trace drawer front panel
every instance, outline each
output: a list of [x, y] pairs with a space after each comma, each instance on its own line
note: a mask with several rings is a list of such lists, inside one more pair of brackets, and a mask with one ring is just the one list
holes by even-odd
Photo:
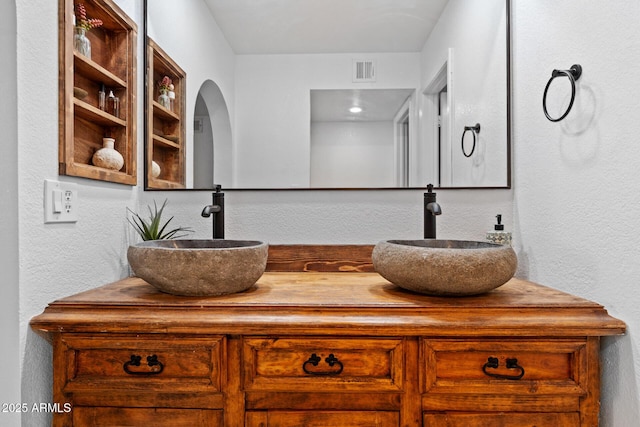
[[377, 339], [345, 338], [336, 339], [322, 338], [246, 338], [243, 344], [243, 365], [246, 390], [316, 391], [337, 390], [400, 391], [403, 387], [403, 341], [399, 339]]
[[156, 408], [152, 409], [136, 408], [125, 408], [75, 407], [73, 413], [73, 426], [111, 427], [115, 426], [122, 427], [137, 427], [142, 426], [165, 427], [192, 427], [196, 426], [223, 427], [223, 414], [221, 410], [178, 409], [166, 409]]
[[110, 388], [117, 387], [124, 387], [128, 390], [181, 392], [186, 391], [220, 391], [220, 377], [223, 342], [223, 337], [202, 338], [165, 336], [127, 336], [103, 338], [96, 338], [88, 336], [67, 336], [62, 340], [65, 346], [67, 379], [64, 392], [70, 392], [87, 389], [94, 391], [102, 386]]
[[423, 340], [422, 344], [424, 381], [424, 392], [432, 392], [501, 393], [507, 391], [514, 393], [535, 394], [569, 394], [580, 395], [585, 393], [581, 385], [581, 379], [586, 373], [585, 342], [564, 340], [552, 341], [508, 341], [502, 340], [490, 341]]
[[280, 411], [267, 411], [265, 412], [248, 412], [246, 416], [246, 421], [245, 426], [250, 427], [364, 427], [398, 427], [400, 424], [399, 414], [396, 412], [362, 412], [358, 411], [330, 412]]
[[466, 414], [424, 414], [424, 427], [534, 427], [574, 427], [580, 425], [580, 418], [578, 413], [511, 413], [489, 414], [477, 414], [470, 413]]

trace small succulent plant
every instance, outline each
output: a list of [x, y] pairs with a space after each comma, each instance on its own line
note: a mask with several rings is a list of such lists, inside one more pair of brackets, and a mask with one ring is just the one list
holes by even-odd
[[75, 5], [76, 15], [76, 26], [83, 29], [88, 30], [99, 27], [103, 25], [103, 21], [99, 19], [93, 18], [88, 18], [86, 13], [86, 9], [83, 3], [79, 3]]
[[159, 210], [155, 201], [154, 202], [153, 209], [148, 205], [149, 215], [148, 220], [144, 219], [137, 213], [128, 208], [127, 209], [132, 215], [132, 217], [127, 217], [128, 222], [132, 225], [137, 233], [141, 236], [142, 240], [157, 240], [181, 238], [194, 231], [190, 228], [186, 227], [180, 227], [169, 230], [166, 229], [173, 217], [169, 218], [166, 222], [162, 223], [162, 214], [167, 202], [166, 198]]

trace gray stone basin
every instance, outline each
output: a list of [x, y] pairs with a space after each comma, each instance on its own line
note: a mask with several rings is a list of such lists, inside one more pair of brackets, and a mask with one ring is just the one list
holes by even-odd
[[245, 291], [255, 284], [265, 271], [267, 260], [268, 244], [258, 241], [236, 240], [177, 240], [164, 240], [146, 241], [129, 247], [127, 255], [130, 266], [136, 275], [163, 292], [175, 295], [192, 296], [215, 296]]
[[465, 296], [485, 293], [502, 285], [512, 278], [515, 273], [517, 265], [517, 257], [511, 246], [484, 242], [426, 239], [424, 240], [389, 240], [378, 243], [373, 250], [372, 259], [375, 270], [386, 279], [402, 288], [423, 294], [439, 296]]

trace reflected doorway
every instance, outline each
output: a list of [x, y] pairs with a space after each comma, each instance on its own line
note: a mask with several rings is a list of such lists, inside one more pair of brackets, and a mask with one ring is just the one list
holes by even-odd
[[442, 186], [442, 164], [443, 146], [449, 142], [450, 140], [448, 133], [449, 129], [448, 125], [449, 117], [449, 112], [447, 90], [447, 85], [439, 92], [438, 101], [438, 152], [437, 157], [438, 161], [437, 172], [438, 170], [437, 181], [437, 186]]
[[194, 114], [193, 145], [193, 155], [192, 159], [193, 171], [193, 188], [212, 189], [218, 184], [224, 188], [233, 186], [232, 177], [232, 135], [230, 118], [226, 102], [218, 85], [211, 80], [207, 80], [201, 86], [196, 99]]
[[311, 89], [310, 94], [310, 186], [314, 188], [373, 188], [406, 187], [410, 181], [411, 163], [417, 162], [408, 155], [412, 150], [409, 146], [414, 138], [409, 138], [414, 121], [409, 119], [414, 113], [413, 109], [415, 89], [402, 88], [398, 89]]
[[455, 124], [452, 112], [455, 110], [454, 101], [453, 70], [453, 49], [449, 48], [447, 58], [442, 64], [438, 72], [430, 78], [429, 82], [423, 92], [423, 100], [424, 115], [422, 121], [422, 135], [425, 143], [424, 164], [429, 171], [425, 181], [433, 183], [438, 187], [452, 186], [452, 130]]
[[396, 185], [399, 187], [408, 187], [410, 184], [410, 174], [411, 156], [414, 155], [410, 147], [411, 143], [410, 130], [410, 110], [407, 102], [403, 107], [395, 118], [394, 122], [396, 137], [395, 143], [396, 151], [395, 155], [396, 159], [395, 171], [396, 175]]

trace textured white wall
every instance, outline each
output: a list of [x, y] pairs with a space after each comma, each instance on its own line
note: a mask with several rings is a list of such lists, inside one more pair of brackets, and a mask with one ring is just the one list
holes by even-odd
[[[136, 207], [139, 188], [68, 177], [58, 177], [58, 1], [34, 0], [28, 2], [16, 0], [17, 26], [17, 131], [18, 137], [17, 154], [19, 231], [19, 309], [22, 392], [21, 401], [30, 404], [51, 401], [51, 347], [46, 341], [30, 330], [28, 323], [33, 316], [39, 314], [50, 301], [127, 276], [126, 250], [131, 232], [125, 221], [126, 207]], [[79, 221], [75, 224], [43, 224], [43, 188], [44, 178], [78, 183]], [[141, 22], [142, 6], [138, 0], [117, 0], [120, 7], [137, 22]], [[22, 423], [26, 426], [48, 426], [50, 414], [30, 412], [23, 415]], [[138, 124], [142, 123], [143, 97], [138, 95]], [[143, 85], [141, 68], [139, 68], [138, 87], [141, 94]], [[138, 125], [138, 141], [142, 141], [142, 126]], [[138, 37], [138, 52], [142, 48], [142, 38]], [[139, 159], [143, 155], [139, 144]]]
[[[0, 156], [0, 181], [3, 185], [0, 194], [2, 198], [2, 212], [0, 216], [0, 234], [2, 241], [0, 248], [0, 270], [2, 274], [2, 280], [0, 284], [0, 338], [2, 343], [0, 353], [0, 403], [20, 402], [20, 331], [18, 318], [19, 314], [19, 265], [18, 261], [19, 245], [18, 227], [19, 223], [18, 208], [19, 204], [18, 185], [18, 155], [17, 112], [15, 105], [17, 91], [15, 83], [17, 78], [16, 55], [16, 8], [14, 2], [1, 2], [0, 7], [0, 54], [3, 60], [0, 64], [0, 74], [3, 78], [3, 98], [5, 102], [0, 102], [0, 127], [3, 131], [2, 156]], [[0, 425], [19, 425], [20, 413], [0, 413]]]
[[[274, 191], [229, 191], [225, 191], [225, 210], [226, 239], [259, 239], [275, 244], [305, 243], [328, 244], [368, 244], [391, 238], [418, 239], [423, 237], [423, 190], [377, 190], [355, 191], [294, 190]], [[487, 230], [492, 229], [497, 213], [504, 213], [506, 228], [511, 230], [512, 190], [437, 190], [437, 198], [444, 212], [437, 220], [439, 238], [449, 238], [483, 240]], [[209, 238], [212, 231], [211, 219], [201, 218], [200, 213], [204, 206], [211, 203], [211, 192], [193, 191], [189, 192], [147, 192], [142, 194], [141, 205], [170, 199], [166, 212], [175, 215], [174, 221], [176, 225], [191, 226], [196, 229], [195, 238]]]
[[[627, 336], [603, 339], [602, 427], [636, 426], [640, 417], [640, 299], [638, 292], [640, 277], [638, 238], [640, 234], [640, 148], [637, 116], [640, 112], [640, 85], [637, 79], [640, 62], [640, 1], [603, 2], [596, 0], [537, 1], [515, 0], [514, 5], [514, 67], [515, 199], [514, 214], [519, 240], [519, 260], [522, 272], [533, 280], [598, 301], [628, 325]], [[580, 63], [585, 71], [579, 81], [574, 109], [564, 121], [552, 124], [544, 117], [541, 104], [544, 88], [554, 68], [568, 69], [574, 63]], [[565, 78], [564, 97], [570, 94], [568, 83]]]

